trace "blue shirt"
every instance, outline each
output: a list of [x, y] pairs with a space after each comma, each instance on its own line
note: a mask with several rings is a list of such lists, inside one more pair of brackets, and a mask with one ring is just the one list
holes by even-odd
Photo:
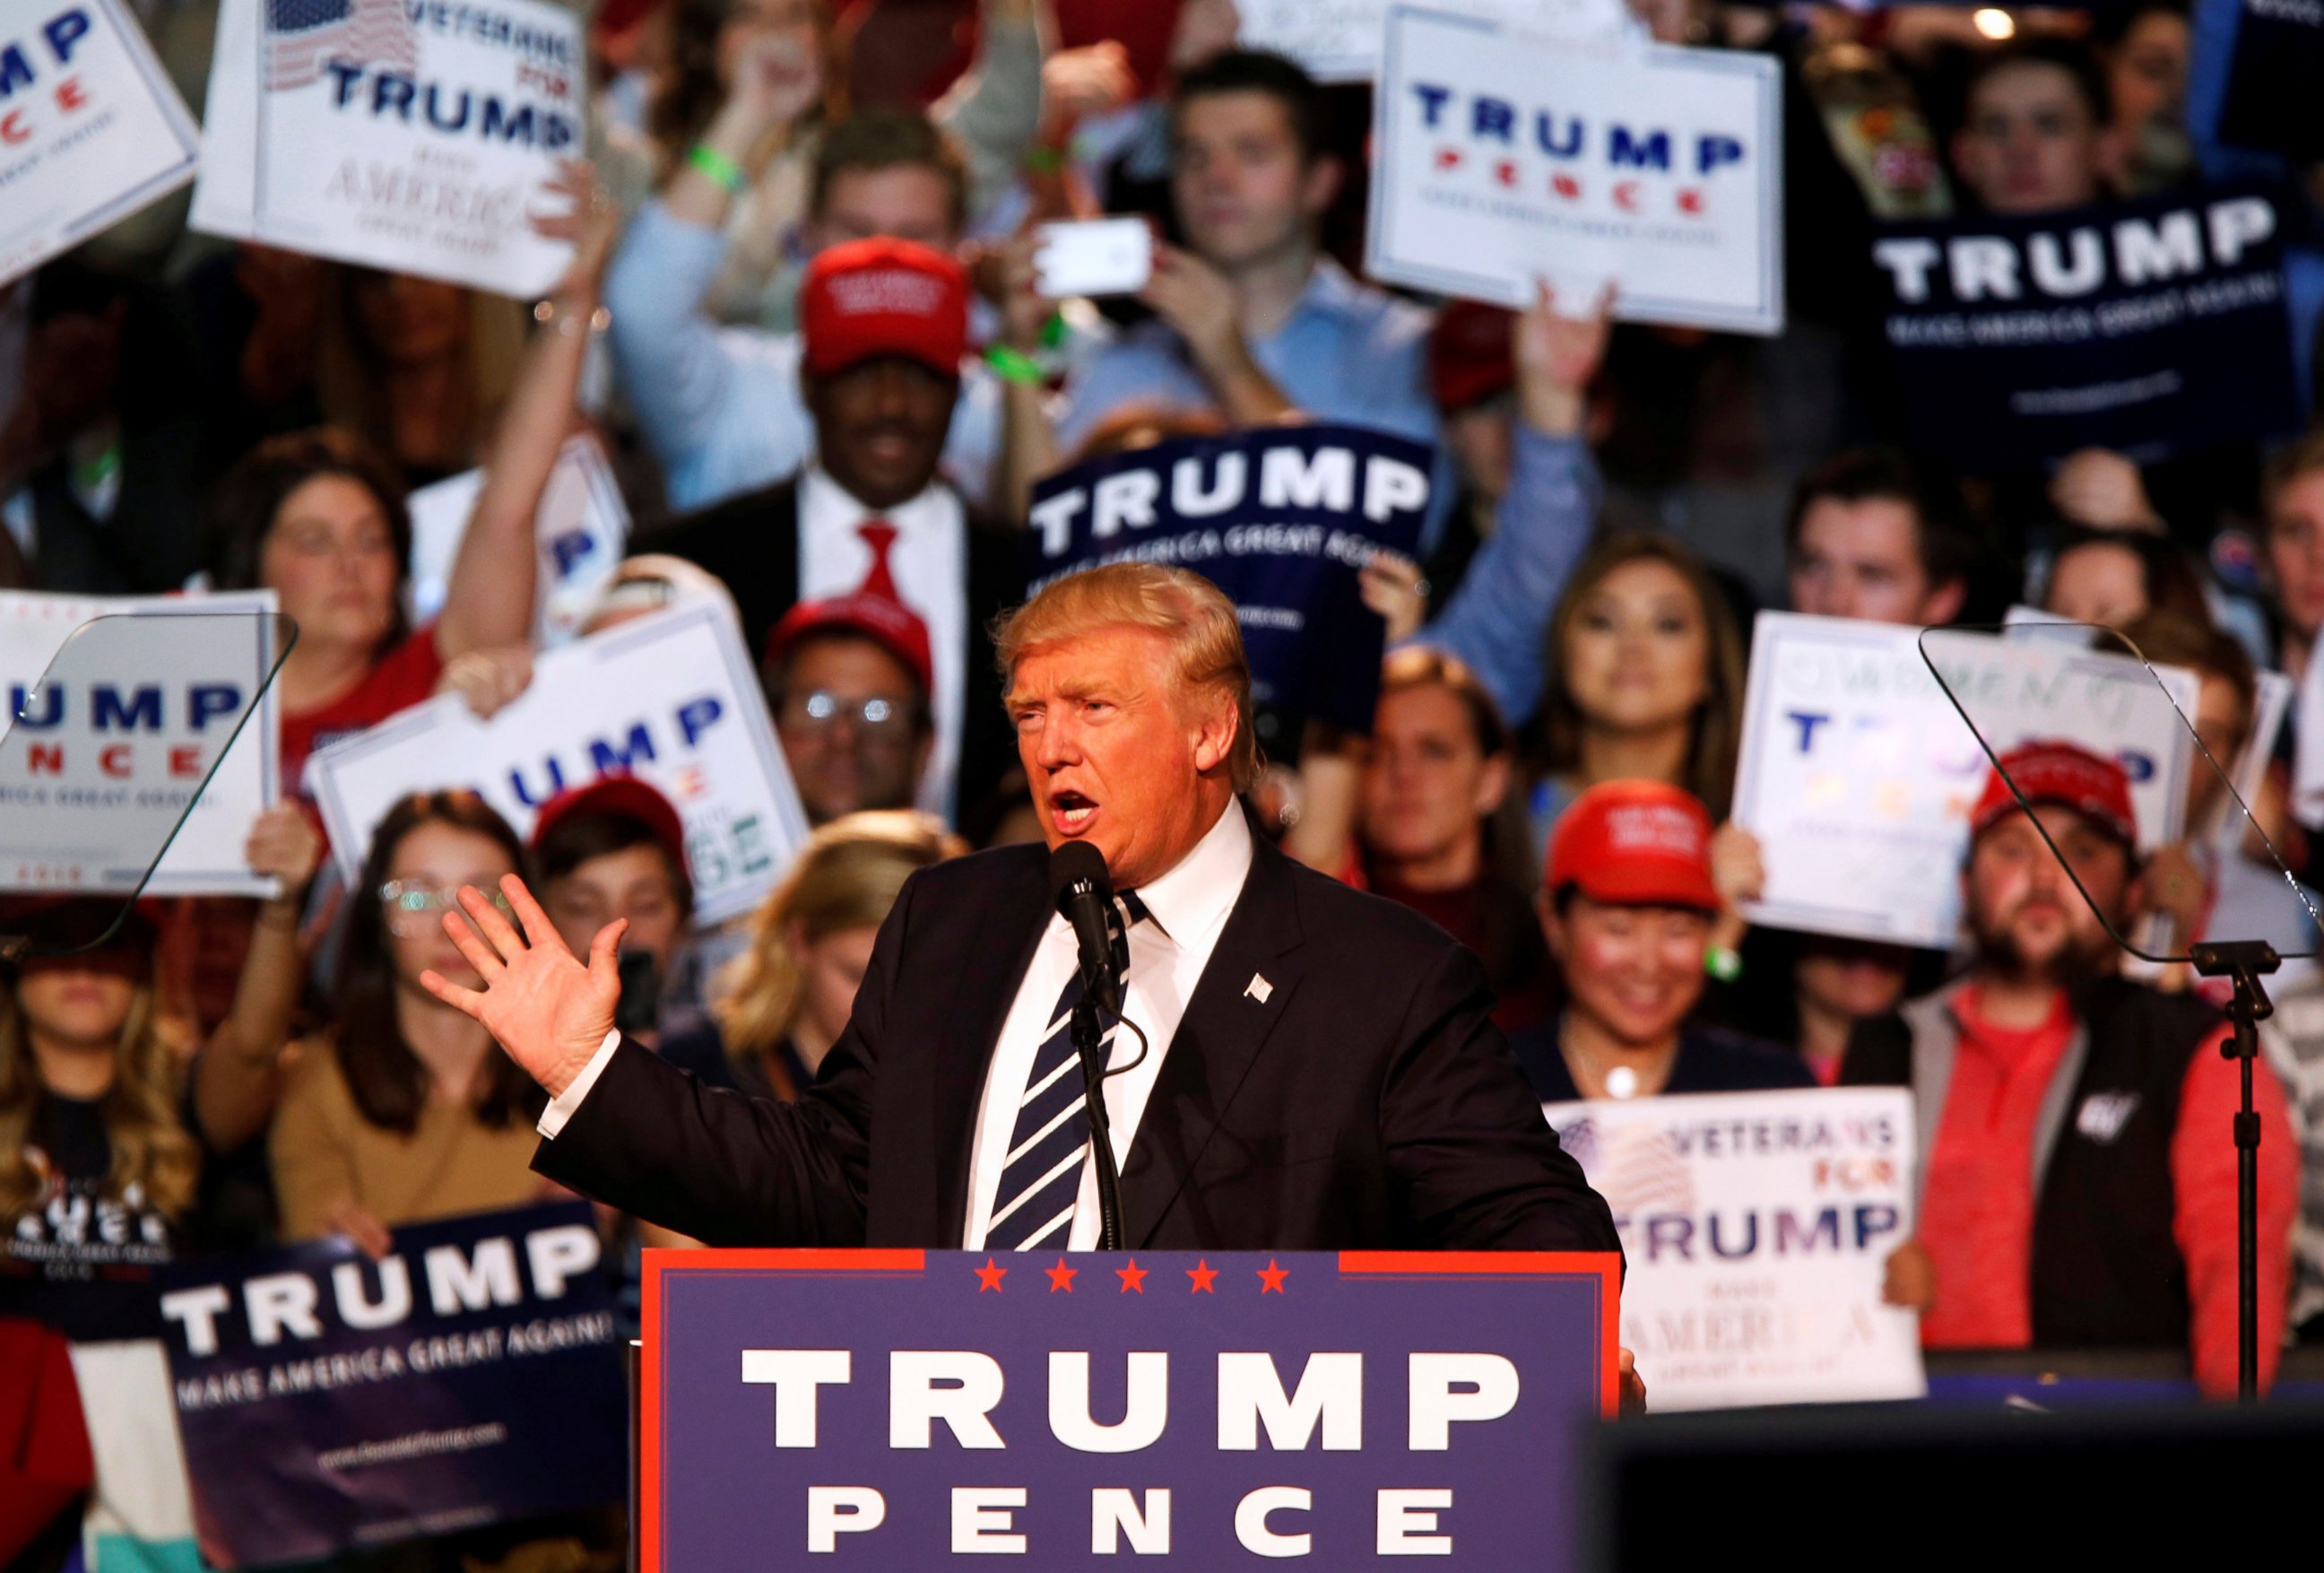
[[[1425, 377], [1425, 349], [1433, 319], [1425, 310], [1356, 280], [1329, 257], [1318, 260], [1299, 299], [1281, 326], [1248, 346], [1252, 358], [1292, 403], [1313, 419], [1366, 426], [1433, 444], [1438, 440], [1439, 421]], [[1139, 406], [1181, 410], [1213, 410], [1216, 402], [1176, 331], [1157, 319], [1138, 325], [1083, 365], [1066, 384], [1056, 430], [1060, 453], [1069, 456], [1109, 417]], [[1439, 452], [1421, 554], [1434, 551], [1452, 502], [1454, 485], [1450, 464]]]
[[1511, 729], [1522, 727], [1538, 708], [1545, 684], [1547, 630], [1572, 574], [1589, 545], [1602, 497], [1603, 483], [1588, 447], [1580, 439], [1547, 437], [1517, 422], [1508, 490], [1497, 508], [1494, 532], [1475, 553], [1451, 601], [1410, 643], [1434, 647], [1461, 660], [1480, 679]]

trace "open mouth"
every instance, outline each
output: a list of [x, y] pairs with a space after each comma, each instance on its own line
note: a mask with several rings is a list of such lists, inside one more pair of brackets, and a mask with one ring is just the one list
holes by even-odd
[[1068, 791], [1053, 793], [1050, 798], [1051, 819], [1055, 826], [1063, 835], [1073, 836], [1086, 828], [1093, 818], [1098, 805], [1080, 793]]

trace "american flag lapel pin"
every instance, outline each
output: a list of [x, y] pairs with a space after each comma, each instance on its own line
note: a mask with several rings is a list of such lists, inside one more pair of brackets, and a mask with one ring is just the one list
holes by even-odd
[[1245, 997], [1251, 998], [1263, 1004], [1270, 998], [1273, 985], [1262, 976], [1255, 972], [1245, 991]]

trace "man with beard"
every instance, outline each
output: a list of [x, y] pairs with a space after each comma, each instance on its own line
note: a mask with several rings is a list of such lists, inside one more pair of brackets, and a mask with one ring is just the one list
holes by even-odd
[[[1843, 1085], [1910, 1085], [1915, 1093], [1922, 1170], [1918, 1243], [1930, 1272], [1920, 1275], [1923, 1343], [1930, 1348], [2188, 1347], [2205, 1393], [2232, 1394], [2237, 1368], [2236, 1162], [2230, 1125], [2240, 1101], [2237, 1067], [2219, 1052], [2228, 1026], [2202, 1001], [2163, 994], [2116, 976], [2113, 947], [2090, 902], [2118, 927], [2135, 910], [2140, 867], [2129, 781], [2122, 766], [2065, 742], [2034, 742], [2005, 755], [2000, 764], [2031, 807], [2031, 817], [1999, 773], [1989, 778], [1974, 810], [1962, 893], [1975, 958], [1961, 981], [1894, 1014], [1858, 1025], [1840, 1075]], [[2261, 1377], [2271, 1378], [2283, 1330], [2299, 1155], [2280, 1088], [2264, 1061], [2255, 1067], [2255, 1106], [2263, 1123], [2258, 1228]], [[2053, 842], [2090, 900], [2086, 903], [2050, 847]]]

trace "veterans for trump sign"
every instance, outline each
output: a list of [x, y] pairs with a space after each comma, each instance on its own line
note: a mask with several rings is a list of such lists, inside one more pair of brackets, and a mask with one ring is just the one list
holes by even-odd
[[194, 179], [199, 134], [138, 26], [116, 0], [73, 0], [68, 4], [32, 4], [14, 0], [0, 8], [0, 284], [4, 284]]
[[[1298, 61], [1321, 81], [1371, 81], [1379, 69], [1391, 0], [1241, 0], [1237, 41], [1243, 47], [1279, 52]], [[1598, 41], [1618, 39], [1636, 26], [1620, 0], [1433, 0], [1432, 9], [1508, 22], [1541, 34]]]
[[581, 154], [586, 64], [577, 14], [544, 0], [224, 0], [220, 12], [191, 225], [199, 230], [522, 297], [542, 293], [566, 267], [570, 248], [533, 234], [527, 215], [559, 160]]
[[558, 792], [613, 773], [632, 774], [655, 786], [671, 800], [684, 821], [697, 917], [713, 923], [748, 912], [770, 891], [808, 830], [758, 684], [727, 608], [698, 602], [649, 615], [541, 655], [528, 690], [488, 721], [479, 721], [458, 695], [446, 694], [318, 751], [309, 762], [307, 781], [330, 833], [335, 855], [350, 882], [356, 878], [374, 828], [395, 800], [414, 791], [473, 787], [524, 836], [540, 808]]
[[[1919, 631], [1854, 620], [1762, 612], [1755, 625], [1733, 817], [1761, 839], [1767, 876], [1761, 899], [1743, 909], [1756, 924], [1945, 948], [1960, 936], [1960, 881], [1969, 814], [1992, 768], [1978, 733], [1999, 754], [2032, 739], [2065, 739], [2121, 762], [2129, 776], [2143, 849], [2180, 837], [2193, 741], [2178, 713], [2195, 714], [2199, 682], [2183, 668], [2149, 669], [2135, 659], [2045, 638], [1997, 638], [1975, 632], [1932, 632], [1932, 654], [1946, 675], [1941, 687], [1923, 658]], [[1945, 692], [1950, 688], [1977, 725], [1973, 733]]]
[[1479, 16], [1398, 5], [1389, 9], [1378, 89], [1379, 153], [1365, 265], [1376, 276], [1416, 287], [1523, 308], [1545, 278], [1569, 301], [1587, 301], [1610, 282], [1617, 317], [1770, 335], [1783, 328], [1781, 92], [1773, 58], [1735, 51], [1544, 37]]
[[1426, 445], [1360, 427], [1304, 424], [1175, 440], [1060, 471], [1036, 486], [1028, 547], [1028, 594], [1077, 569], [1125, 560], [1156, 561], [1185, 568], [1213, 581], [1237, 606], [1258, 703], [1370, 735], [1373, 722], [1386, 625], [1362, 603], [1357, 575], [1381, 548], [1413, 555], [1431, 493], [1431, 452]]
[[2142, 460], [2293, 430], [2299, 419], [2281, 253], [2284, 219], [2273, 195], [2255, 190], [2226, 190], [2021, 217], [1995, 215], [1886, 226], [1873, 242], [1872, 259], [1886, 294], [1884, 323], [1914, 441], [1974, 470], [2038, 462], [2094, 446]]
[[310, 1560], [364, 1547], [618, 1501], [622, 1494], [623, 1393], [616, 1331], [592, 1208], [578, 1201], [399, 1227], [389, 1254], [373, 1263], [341, 1238], [238, 1257], [192, 1259], [163, 1270], [160, 1300], [178, 1422], [190, 1467], [197, 1528], [214, 1566], [245, 1567]]
[[1573, 1480], [1583, 1418], [1614, 1409], [1618, 1256], [1522, 1253], [1065, 1254], [797, 1250], [646, 1253], [640, 1537], [643, 1573], [723, 1573], [825, 1560], [841, 1568], [926, 1568], [956, 1554], [998, 1553], [1053, 1568], [1116, 1554], [1165, 1558], [1205, 1569], [1280, 1557], [1342, 1569], [1415, 1555], [1448, 1557], [1462, 1567], [1562, 1569], [1574, 1565], [1582, 1518]]
[[1882, 1301], [1886, 1257], [1912, 1236], [1915, 1178], [1912, 1098], [1904, 1089], [1847, 1089], [1681, 1096], [1547, 1105], [1544, 1113], [1613, 1212], [1626, 1262], [1620, 1333], [1657, 1410], [1923, 1397], [1925, 1391], [1915, 1314]]

